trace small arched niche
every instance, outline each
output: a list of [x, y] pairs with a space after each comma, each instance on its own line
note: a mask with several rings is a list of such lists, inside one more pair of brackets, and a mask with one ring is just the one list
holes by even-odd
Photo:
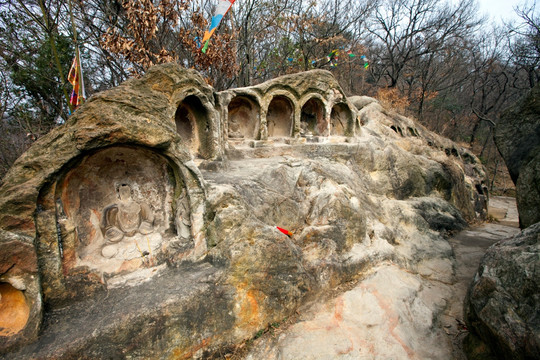
[[59, 180], [55, 191], [56, 217], [61, 240], [62, 267], [66, 276], [89, 270], [95, 273], [110, 276], [134, 271], [140, 268], [155, 266], [164, 261], [162, 251], [177, 232], [172, 206], [174, 193], [177, 186], [172, 168], [164, 157], [148, 149], [138, 147], [114, 146], [85, 156]]
[[28, 321], [30, 314], [30, 308], [26, 301], [23, 291], [17, 289], [8, 283], [0, 282], [0, 337], [10, 337], [15, 335], [24, 329]]
[[211, 135], [209, 119], [207, 111], [199, 98], [194, 95], [189, 95], [179, 105], [175, 114], [175, 122], [177, 132], [192, 154], [196, 156], [206, 158], [211, 152], [210, 146], [211, 142]]
[[303, 106], [301, 110], [301, 123], [300, 123], [302, 135], [311, 135], [328, 136], [328, 124], [325, 117], [324, 105], [320, 99], [314, 98], [310, 98]]
[[237, 96], [228, 104], [228, 137], [232, 139], [255, 139], [259, 129], [259, 117], [260, 107], [255, 101], [245, 96]]
[[338, 103], [332, 107], [331, 116], [331, 135], [340, 136], [349, 136], [352, 132], [352, 112], [346, 104], [342, 103]]
[[273, 98], [269, 105], [267, 113], [267, 117], [268, 137], [290, 137], [292, 132], [293, 116], [293, 106], [290, 100], [284, 96], [278, 95]]

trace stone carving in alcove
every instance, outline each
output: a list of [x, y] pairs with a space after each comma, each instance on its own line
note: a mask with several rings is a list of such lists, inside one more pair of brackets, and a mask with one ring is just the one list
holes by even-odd
[[104, 209], [102, 218], [101, 227], [104, 238], [104, 244], [102, 250], [102, 255], [108, 259], [118, 254], [119, 244], [124, 239], [128, 240], [138, 234], [144, 235], [148, 235], [154, 232], [154, 215], [150, 206], [144, 202], [140, 203], [132, 199], [132, 190], [130, 186], [126, 184], [121, 184], [118, 189], [118, 202], [108, 206]]
[[112, 276], [116, 274], [130, 272], [142, 267], [155, 266], [159, 264], [170, 241], [189, 242], [189, 236], [184, 229], [183, 239], [177, 239], [176, 233], [178, 220], [174, 219], [172, 207], [175, 184], [172, 180], [172, 170], [165, 159], [152, 151], [141, 148], [127, 147], [112, 147], [98, 152], [85, 158], [80, 165], [67, 172], [57, 189], [57, 217], [62, 238], [63, 266], [68, 272], [80, 268], [88, 268], [95, 272]]

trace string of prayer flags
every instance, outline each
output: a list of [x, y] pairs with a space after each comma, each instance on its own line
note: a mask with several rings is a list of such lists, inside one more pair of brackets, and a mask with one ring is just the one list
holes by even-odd
[[364, 68], [367, 69], [368, 69], [369, 65], [369, 63], [367, 57], [364, 55], [363, 55], [360, 57], [363, 61], [364, 59]]
[[71, 67], [68, 75], [68, 79], [69, 83], [73, 86], [73, 90], [71, 95], [70, 100], [71, 109], [75, 110], [80, 105], [84, 102], [86, 98], [83, 75], [80, 59], [80, 53], [78, 48], [76, 48], [76, 53]]
[[201, 51], [205, 54], [208, 47], [210, 38], [216, 29], [219, 25], [221, 21], [232, 5], [234, 4], [235, 0], [219, 0], [216, 10], [215, 15], [212, 17], [211, 22], [209, 29], [205, 33], [202, 42], [204, 45]]

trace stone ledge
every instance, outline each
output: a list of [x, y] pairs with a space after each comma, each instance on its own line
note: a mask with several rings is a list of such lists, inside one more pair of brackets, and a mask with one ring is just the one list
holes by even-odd
[[[206, 263], [202, 263], [179, 269], [170, 269], [162, 275], [136, 287], [120, 288], [48, 313], [44, 321], [44, 327], [38, 341], [15, 352], [6, 355], [5, 359], [22, 359], [33, 358], [46, 359], [69, 358], [123, 358], [127, 352], [145, 358], [159, 356], [188, 353], [191, 345], [203, 342], [208, 333], [212, 323], [234, 321], [225, 309], [227, 305], [227, 296], [219, 296], [215, 280], [220, 274], [219, 270]], [[184, 343], [189, 338], [191, 343]]]

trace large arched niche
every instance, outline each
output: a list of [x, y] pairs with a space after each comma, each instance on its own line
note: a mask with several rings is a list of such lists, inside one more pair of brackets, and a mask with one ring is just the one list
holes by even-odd
[[274, 96], [268, 107], [266, 118], [267, 122], [268, 137], [290, 137], [292, 133], [293, 121], [294, 108], [290, 100], [286, 96], [278, 95]]
[[260, 117], [259, 118], [260, 109], [259, 104], [254, 100], [246, 96], [237, 96], [231, 100], [228, 106], [228, 138], [235, 139], [241, 138], [248, 139], [254, 139], [258, 136]]
[[325, 112], [325, 108], [323, 103], [320, 99], [316, 98], [312, 98], [306, 101], [302, 107], [301, 112], [300, 126], [302, 135], [311, 135], [328, 136], [328, 123], [326, 119]]
[[354, 128], [353, 120], [353, 116], [352, 112], [348, 106], [344, 103], [337, 103], [332, 108], [330, 119], [331, 117], [331, 135], [342, 136], [351, 136], [353, 132], [353, 126]]
[[210, 117], [207, 110], [199, 98], [195, 95], [189, 95], [182, 100], [178, 106], [175, 115], [175, 122], [177, 132], [185, 144], [194, 156], [204, 158], [209, 158], [213, 152], [212, 149], [212, 131], [210, 121]]
[[189, 237], [189, 223], [183, 224], [179, 218], [190, 219], [189, 213], [178, 214], [180, 208], [185, 212], [189, 212], [189, 206], [185, 204], [185, 193], [184, 188], [168, 161], [162, 156], [146, 148], [122, 146], [116, 146], [104, 149], [83, 157], [79, 163], [67, 171], [57, 182], [55, 192], [56, 218], [59, 234], [63, 274], [67, 277], [87, 271], [111, 278], [117, 275], [134, 272], [140, 269], [157, 267], [164, 263], [169, 242], [178, 240], [180, 233]]

